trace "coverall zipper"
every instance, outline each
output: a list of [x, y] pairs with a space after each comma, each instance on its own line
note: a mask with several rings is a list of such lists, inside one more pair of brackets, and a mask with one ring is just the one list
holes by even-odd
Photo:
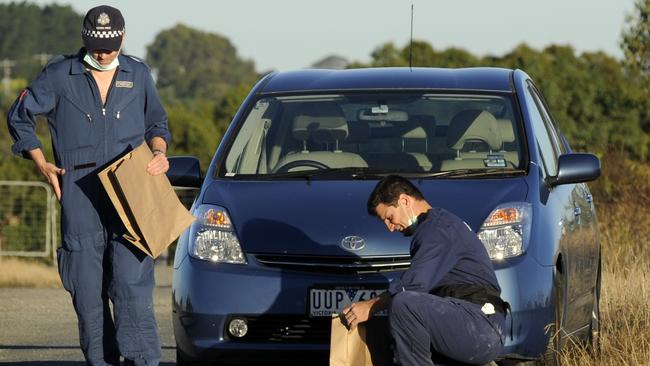
[[106, 103], [102, 103], [101, 98], [101, 93], [99, 89], [98, 85], [94, 77], [90, 71], [85, 72], [89, 78], [90, 78], [95, 89], [95, 98], [97, 98], [98, 103], [101, 107], [102, 115], [104, 118], [104, 137], [103, 141], [104, 147], [104, 153], [103, 160], [107, 160], [108, 156], [108, 145], [106, 141], [108, 140], [108, 127], [106, 115], [106, 106], [109, 105], [110, 98], [112, 94], [111, 92], [116, 79], [119, 72], [119, 67], [117, 67], [108, 88], [106, 99]]

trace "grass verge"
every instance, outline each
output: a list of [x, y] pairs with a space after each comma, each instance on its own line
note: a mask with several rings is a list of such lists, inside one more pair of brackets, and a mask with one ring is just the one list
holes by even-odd
[[33, 261], [10, 258], [4, 258], [0, 257], [0, 288], [15, 287], [55, 288], [62, 287], [57, 269], [53, 266]]

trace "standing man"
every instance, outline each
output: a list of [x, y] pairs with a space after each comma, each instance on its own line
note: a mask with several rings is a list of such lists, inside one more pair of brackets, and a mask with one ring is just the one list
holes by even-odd
[[452, 363], [485, 364], [496, 358], [502, 350], [505, 313], [507, 304], [501, 300], [499, 286], [488, 253], [476, 235], [460, 218], [440, 208], [432, 208], [413, 184], [404, 178], [395, 175], [383, 178], [374, 189], [368, 201], [368, 212], [382, 220], [390, 232], [397, 230], [412, 238], [410, 252], [412, 258], [410, 267], [402, 275], [400, 279], [390, 283], [388, 291], [376, 298], [353, 304], [343, 310], [349, 325], [354, 326], [365, 321], [379, 310], [389, 308], [390, 331], [395, 343], [395, 358], [399, 365], [410, 365], [417, 366]]
[[[12, 152], [33, 160], [36, 166], [52, 187], [61, 205], [61, 225], [62, 247], [57, 250], [59, 271], [63, 285], [71, 295], [78, 320], [81, 348], [89, 365], [119, 365], [121, 354], [127, 365], [157, 365], [161, 355], [152, 299], [154, 283], [153, 260], [122, 239], [124, 229], [97, 177], [97, 172], [117, 157], [147, 141], [154, 154], [146, 170], [153, 175], [163, 174], [170, 168], [165, 155], [170, 136], [167, 126], [167, 118], [156, 91], [148, 66], [136, 58], [120, 54], [125, 32], [125, 22], [119, 10], [109, 6], [99, 6], [89, 10], [84, 19], [81, 33], [84, 45], [77, 55], [56, 58], [47, 65], [31, 86], [21, 92], [8, 114], [8, 127], [14, 142]], [[36, 114], [47, 117], [56, 162], [47, 162], [35, 133]], [[112, 315], [109, 306], [109, 299], [113, 305]]]

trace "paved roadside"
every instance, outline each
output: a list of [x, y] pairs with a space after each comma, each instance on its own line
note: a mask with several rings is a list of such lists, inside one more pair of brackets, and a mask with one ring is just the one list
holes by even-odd
[[[79, 366], [83, 365], [83, 357], [78, 344], [77, 320], [68, 293], [62, 289], [39, 289], [16, 288], [12, 289], [0, 289], [0, 365], [30, 365], [59, 366], [68, 365]], [[163, 265], [156, 265], [157, 286], [154, 292], [155, 309], [161, 338], [163, 356], [161, 366], [175, 365], [175, 345], [171, 323], [171, 267]]]

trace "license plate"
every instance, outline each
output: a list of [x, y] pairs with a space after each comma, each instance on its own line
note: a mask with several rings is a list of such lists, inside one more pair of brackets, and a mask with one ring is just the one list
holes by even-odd
[[341, 313], [342, 309], [354, 302], [364, 301], [378, 296], [387, 290], [383, 289], [344, 288], [324, 289], [311, 288], [309, 295], [309, 309], [311, 317], [329, 317], [333, 314]]

